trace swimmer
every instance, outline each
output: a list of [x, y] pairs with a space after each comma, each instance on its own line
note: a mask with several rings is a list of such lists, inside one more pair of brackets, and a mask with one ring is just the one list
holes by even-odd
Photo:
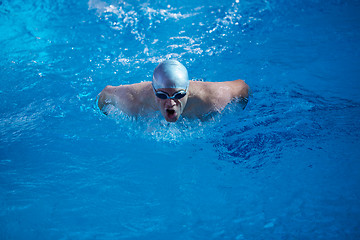
[[176, 122], [181, 115], [187, 118], [197, 118], [204, 120], [209, 114], [221, 112], [229, 103], [235, 100], [241, 103], [243, 108], [245, 108], [249, 94], [249, 86], [242, 80], [238, 80], [222, 82], [213, 82], [189, 81], [187, 69], [181, 63], [176, 60], [167, 60], [160, 63], [155, 69], [153, 75], [152, 82], [142, 82], [128, 85], [112, 86], [106, 86], [99, 95], [98, 102], [98, 107], [107, 115], [107, 106], [111, 104], [129, 116], [139, 116], [153, 112], [160, 111], [165, 120], [169, 122]]

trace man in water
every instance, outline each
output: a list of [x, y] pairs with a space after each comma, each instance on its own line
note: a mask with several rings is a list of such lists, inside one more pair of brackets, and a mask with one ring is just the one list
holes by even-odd
[[245, 108], [249, 94], [249, 86], [242, 80], [238, 80], [223, 82], [212, 82], [190, 81], [189, 82], [187, 68], [176, 60], [167, 60], [160, 63], [154, 70], [152, 82], [142, 82], [128, 85], [112, 86], [106, 86], [99, 95], [98, 102], [99, 108], [107, 115], [107, 105], [112, 105], [130, 116], [138, 116], [159, 110], [167, 122], [176, 122], [181, 115], [188, 118], [194, 118], [205, 119], [209, 114], [219, 112], [224, 109], [226, 105], [235, 100], [237, 100], [241, 103], [243, 108]]

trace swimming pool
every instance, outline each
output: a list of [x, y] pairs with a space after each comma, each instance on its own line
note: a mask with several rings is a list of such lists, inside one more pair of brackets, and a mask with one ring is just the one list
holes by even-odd
[[[1, 108], [0, 115], [0, 239], [360, 239], [360, 167], [359, 158], [360, 88], [359, 50], [360, 30], [360, 1], [280, 1], [156, 1], [84, 1], [44, 0], [38, 1], [2, 0], [0, 4], [0, 84]], [[191, 78], [218, 81], [245, 79], [254, 93], [244, 112], [232, 104], [221, 114], [206, 122], [184, 119], [169, 125], [157, 114], [134, 121], [119, 113], [111, 117], [100, 114], [95, 105], [96, 95], [107, 85], [118, 85], [150, 80], [154, 68], [158, 62], [168, 58], [178, 58], [188, 69]]]

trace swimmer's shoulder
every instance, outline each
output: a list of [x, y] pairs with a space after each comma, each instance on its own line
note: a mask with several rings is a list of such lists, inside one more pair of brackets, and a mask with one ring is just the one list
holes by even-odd
[[242, 100], [246, 100], [249, 96], [249, 92], [250, 90], [248, 85], [243, 80], [237, 79], [239, 80], [220, 82], [212, 82], [192, 81], [190, 82], [193, 95], [194, 103], [199, 103], [206, 109], [210, 109], [212, 108], [217, 109], [221, 109], [234, 100], [239, 100], [243, 102]]
[[151, 82], [139, 82], [141, 83], [129, 84], [125, 85], [113, 86], [109, 85], [105, 87], [100, 94], [99, 103], [100, 110], [105, 104], [111, 104], [117, 107], [127, 113], [131, 115], [137, 114], [143, 109], [143, 105], [147, 105], [153, 101], [150, 101], [152, 92]]
[[217, 83], [213, 82], [208, 82], [200, 80], [191, 80], [189, 84], [190, 84], [190, 89], [194, 90], [193, 91], [193, 92], [200, 93], [205, 93], [211, 91], [216, 88], [216, 87], [213, 85]]
[[153, 92], [152, 82], [142, 82], [138, 83], [132, 84], [128, 86], [128, 91], [132, 94], [134, 102], [138, 104], [140, 105], [138, 106], [144, 106], [145, 109], [150, 108], [155, 108], [155, 96]]
[[245, 82], [244, 80], [238, 79], [239, 80], [220, 82], [216, 82], [194, 81], [190, 81], [191, 88], [195, 91], [199, 93], [206, 93], [206, 95], [214, 95], [212, 94], [219, 95], [226, 95], [224, 91], [225, 91], [233, 97], [248, 97], [249, 91], [249, 87]]
[[189, 99], [188, 103], [189, 107], [193, 112], [197, 112], [199, 116], [200, 115], [208, 114], [209, 112], [218, 111], [224, 104], [219, 102], [223, 102], [223, 93], [220, 93], [219, 88], [222, 85], [218, 82], [214, 82], [194, 81], [190, 81], [190, 86]]
[[135, 100], [132, 98], [137, 98], [138, 95], [146, 93], [151, 92], [152, 88], [151, 87], [151, 82], [139, 82], [141, 83], [128, 84], [124, 85], [114, 86], [109, 85], [104, 88], [103, 92], [107, 95], [112, 95], [116, 96], [120, 98], [129, 98], [129, 100]]
[[128, 98], [129, 98], [126, 90], [126, 86], [121, 85], [119, 86], [115, 86], [107, 85], [100, 93], [98, 96], [98, 106], [103, 113], [107, 115], [107, 106], [112, 105], [122, 110], [123, 110]]

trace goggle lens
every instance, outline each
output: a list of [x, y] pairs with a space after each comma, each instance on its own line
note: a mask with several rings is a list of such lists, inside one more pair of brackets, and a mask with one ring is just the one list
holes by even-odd
[[185, 97], [186, 93], [186, 92], [182, 90], [178, 92], [177, 92], [171, 97], [165, 92], [159, 91], [155, 93], [157, 97], [164, 100], [167, 99], [180, 99], [184, 97]]

